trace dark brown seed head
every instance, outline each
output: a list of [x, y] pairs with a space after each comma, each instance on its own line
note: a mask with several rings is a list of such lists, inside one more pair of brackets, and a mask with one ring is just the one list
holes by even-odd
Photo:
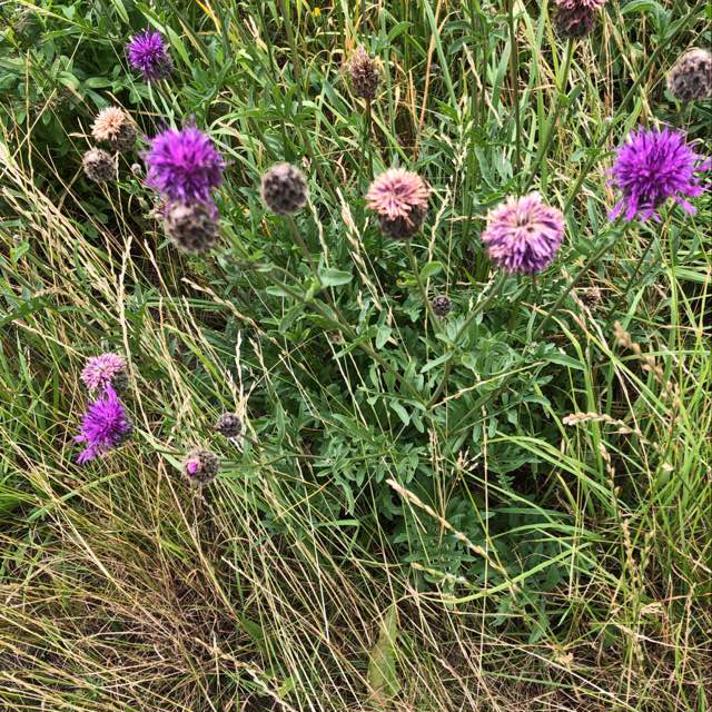
[[347, 65], [348, 72], [352, 89], [355, 95], [368, 100], [374, 99], [379, 85], [381, 73], [379, 64], [377, 60], [369, 56], [364, 47], [359, 46], [352, 56]]
[[180, 203], [171, 203], [166, 209], [164, 222], [166, 233], [175, 245], [184, 252], [197, 254], [207, 252], [215, 246], [219, 235], [217, 210], [213, 204], [199, 203], [186, 204]]
[[712, 97], [712, 52], [699, 48], [692, 48], [679, 57], [667, 75], [667, 87], [671, 94], [680, 101], [685, 103]]
[[408, 219], [401, 217], [391, 219], [384, 215], [379, 215], [379, 224], [383, 233], [389, 237], [396, 239], [409, 239], [421, 229], [428, 209], [418, 206], [414, 206], [410, 211]]
[[270, 210], [279, 215], [290, 215], [297, 212], [306, 205], [308, 194], [308, 189], [305, 177], [299, 168], [287, 163], [281, 163], [271, 167], [262, 177], [261, 186], [261, 193], [264, 203]]
[[242, 431], [242, 422], [239, 416], [233, 413], [224, 413], [220, 415], [215, 424], [215, 430], [227, 438], [233, 438], [239, 436]]
[[434, 297], [431, 303], [431, 306], [436, 316], [443, 318], [449, 314], [452, 308], [451, 300], [445, 295], [439, 295]]
[[85, 153], [82, 160], [83, 169], [87, 177], [92, 180], [99, 183], [109, 182], [115, 178], [116, 172], [116, 166], [113, 157], [107, 152], [101, 149], [93, 148]]
[[587, 36], [592, 30], [594, 26], [596, 13], [595, 10], [584, 5], [577, 5], [572, 7], [558, 6], [553, 17], [554, 26], [559, 36], [565, 39], [577, 39]]

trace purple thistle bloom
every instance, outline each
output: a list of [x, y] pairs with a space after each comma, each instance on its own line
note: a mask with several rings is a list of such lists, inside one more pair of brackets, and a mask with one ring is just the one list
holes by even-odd
[[553, 260], [561, 244], [564, 234], [564, 220], [561, 211], [543, 203], [539, 194], [534, 192], [520, 198], [511, 197], [488, 213], [487, 226], [481, 237], [487, 248], [488, 255], [499, 267], [511, 273], [535, 274], [545, 269]]
[[193, 126], [189, 126], [180, 130], [167, 129], [152, 139], [150, 149], [144, 157], [148, 168], [146, 181], [147, 185], [165, 194], [170, 200], [185, 203], [197, 202], [210, 203], [210, 190], [221, 185], [225, 162], [214, 146], [209, 137]]
[[158, 80], [166, 77], [171, 71], [173, 66], [171, 58], [168, 53], [164, 37], [160, 32], [148, 29], [133, 37], [126, 45], [126, 53], [130, 66], [134, 69], [140, 71], [146, 81]]
[[103, 395], [91, 404], [83, 417], [80, 435], [75, 437], [75, 442], [85, 442], [87, 447], [77, 456], [77, 463], [83, 464], [110, 450], [118, 445], [127, 438], [133, 428], [115, 390], [111, 385], [107, 385]]
[[126, 363], [124, 359], [121, 355], [114, 353], [105, 353], [98, 356], [90, 357], [87, 361], [80, 377], [87, 388], [91, 391], [102, 389], [109, 385], [113, 384], [116, 377], [122, 375], [125, 371], [126, 367]]
[[712, 161], [705, 160], [688, 145], [684, 133], [665, 128], [651, 130], [641, 129], [631, 132], [626, 142], [618, 149], [615, 163], [612, 170], [612, 183], [621, 191], [622, 196], [609, 215], [613, 220], [625, 210], [625, 219], [630, 222], [639, 214], [642, 221], [652, 217], [658, 221], [657, 209], [670, 197], [692, 215], [696, 210], [686, 199], [703, 194], [705, 188], [694, 174], [711, 169]]

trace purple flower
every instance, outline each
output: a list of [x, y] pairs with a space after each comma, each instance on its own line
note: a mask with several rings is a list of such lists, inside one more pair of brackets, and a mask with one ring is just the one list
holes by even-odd
[[87, 388], [91, 391], [102, 389], [109, 385], [115, 385], [115, 378], [124, 374], [126, 367], [126, 363], [124, 359], [121, 355], [114, 353], [105, 353], [98, 356], [90, 357], [87, 361], [80, 377]]
[[145, 80], [150, 81], [164, 78], [171, 72], [173, 64], [166, 47], [165, 39], [161, 33], [148, 29], [133, 37], [126, 45], [126, 53], [129, 63], [132, 68], [141, 72]]
[[206, 203], [210, 202], [210, 190], [221, 185], [225, 162], [214, 146], [210, 138], [192, 125], [179, 130], [167, 129], [152, 139], [150, 149], [144, 157], [148, 168], [146, 181], [147, 185], [163, 193], [172, 201], [187, 203], [196, 201]]
[[640, 130], [631, 132], [626, 142], [618, 149], [615, 163], [612, 170], [612, 182], [623, 194], [611, 212], [610, 217], [615, 218], [625, 210], [625, 219], [631, 221], [638, 215], [643, 221], [651, 217], [658, 220], [657, 209], [670, 197], [689, 213], [694, 213], [695, 209], [686, 199], [701, 195], [705, 189], [695, 173], [709, 170], [712, 166], [712, 161], [705, 160], [688, 145], [684, 133], [666, 128], [662, 130]]
[[534, 192], [520, 198], [511, 197], [488, 213], [487, 226], [481, 237], [487, 248], [488, 256], [500, 267], [510, 273], [536, 274], [546, 268], [553, 260], [561, 244], [564, 234], [564, 220], [561, 211], [543, 203], [539, 194]]
[[111, 385], [107, 385], [103, 395], [91, 404], [83, 417], [80, 435], [75, 437], [75, 442], [85, 442], [87, 447], [77, 456], [77, 463], [83, 464], [89, 461], [119, 445], [130, 434], [132, 427], [124, 408], [115, 390]]

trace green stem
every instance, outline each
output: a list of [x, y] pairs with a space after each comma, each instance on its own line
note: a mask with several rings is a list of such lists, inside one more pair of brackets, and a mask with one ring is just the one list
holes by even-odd
[[510, 63], [510, 78], [512, 85], [514, 96], [515, 142], [515, 159], [514, 172], [516, 176], [520, 176], [521, 166], [521, 121], [519, 108], [518, 63], [518, 46], [516, 38], [516, 30], [514, 20], [514, 4], [515, 0], [509, 0], [509, 6], [508, 21], [510, 33], [511, 46]]
[[309, 249], [300, 232], [294, 218], [290, 214], [287, 219], [294, 242], [298, 245], [307, 261], [312, 271], [316, 274], [316, 268]]
[[557, 92], [557, 97], [554, 108], [544, 127], [543, 136], [535, 163], [523, 188], [523, 192], [527, 191], [535, 179], [542, 163], [546, 157], [554, 132], [553, 130], [565, 96], [565, 89], [568, 81], [574, 44], [572, 40], [568, 40], [562, 73]]
[[[469, 327], [473, 320], [479, 313], [483, 312], [496, 297], [500, 295], [508, 276], [506, 272], [501, 272], [497, 283], [491, 289], [489, 293], [483, 301], [475, 305], [475, 306], [462, 323], [458, 329], [453, 339], [453, 345], [457, 348], [457, 343], [461, 337]], [[434, 394], [430, 400], [429, 406], [434, 405], [444, 390], [453, 367], [454, 351], [445, 364], [443, 376]]]

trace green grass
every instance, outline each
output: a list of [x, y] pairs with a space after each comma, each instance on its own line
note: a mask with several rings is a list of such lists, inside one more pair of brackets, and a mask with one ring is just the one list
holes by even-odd
[[[613, 151], [631, 128], [663, 122], [686, 129], [709, 155], [710, 103], [678, 106], [664, 90], [664, 74], [685, 47], [709, 43], [710, 15], [703, 3], [609, 2], [591, 38], [569, 45], [556, 39], [546, 5], [436, 0], [311, 3], [296, 0], [149, 4], [119, 0], [66, 4], [43, 0], [0, 6], [9, 21], [0, 40], [0, 326], [0, 710], [91, 712], [229, 712], [261, 710], [501, 710], [701, 712], [712, 708], [712, 504], [711, 207], [709, 195], [698, 199], [695, 217], [668, 205], [660, 223], [611, 224], [606, 216], [616, 198], [606, 179]], [[122, 158], [119, 183], [98, 189], [81, 175], [81, 158], [96, 109], [109, 103], [124, 105], [148, 136], [193, 117], [231, 162], [219, 194], [221, 245], [211, 256], [186, 258], [168, 242], [152, 212], [156, 200]], [[567, 240], [555, 264], [537, 280], [498, 277], [478, 240], [487, 211], [507, 195], [532, 188], [566, 211]], [[86, 357], [107, 350], [123, 352], [131, 364], [126, 403], [136, 428], [130, 441], [103, 459], [79, 468], [73, 441], [87, 398], [78, 377]], [[376, 172], [396, 163], [420, 172], [434, 189], [425, 230], [409, 247], [383, 239], [361, 198]], [[259, 198], [259, 175], [281, 159], [301, 164], [309, 178], [311, 202], [295, 220], [315, 267], [302, 254], [288, 223], [265, 213]], [[150, 87], [128, 74], [121, 55], [125, 39], [148, 23], [169, 34], [176, 70], [170, 81]], [[344, 81], [343, 60], [361, 42], [383, 62], [383, 83], [370, 117]], [[201, 492], [186, 485], [180, 473], [181, 459], [195, 445], [208, 446], [221, 456], [221, 476]], [[240, 449], [212, 433], [212, 423], [224, 410], [239, 412], [248, 431]], [[452, 316], [438, 321], [422, 302], [444, 292], [454, 301]]]

